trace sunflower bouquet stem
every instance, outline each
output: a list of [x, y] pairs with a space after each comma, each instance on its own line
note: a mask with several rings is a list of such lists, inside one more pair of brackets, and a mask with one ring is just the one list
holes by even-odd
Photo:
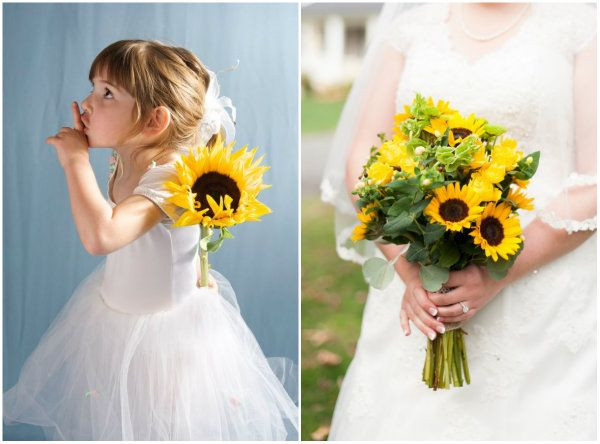
[[441, 389], [449, 389], [451, 384], [455, 387], [463, 387], [463, 381], [470, 385], [470, 376], [467, 363], [467, 356], [463, 338], [465, 332], [459, 328], [437, 336], [434, 340], [428, 340], [425, 363], [423, 370], [423, 382], [430, 388], [434, 390]]
[[200, 265], [201, 270], [200, 287], [208, 287], [209, 268], [208, 253], [207, 241], [202, 241], [208, 239], [209, 239], [212, 234], [212, 230], [210, 228], [200, 225], [200, 243], [199, 247]]

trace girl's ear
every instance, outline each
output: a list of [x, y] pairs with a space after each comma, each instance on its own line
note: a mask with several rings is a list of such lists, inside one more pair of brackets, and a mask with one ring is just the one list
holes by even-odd
[[159, 136], [163, 131], [167, 129], [170, 123], [171, 119], [170, 111], [164, 106], [159, 106], [152, 110], [145, 128], [144, 131], [148, 136]]

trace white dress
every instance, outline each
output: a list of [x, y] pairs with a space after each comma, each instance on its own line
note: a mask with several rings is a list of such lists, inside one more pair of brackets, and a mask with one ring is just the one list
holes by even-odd
[[[471, 378], [470, 386], [432, 392], [421, 380], [427, 338], [413, 327], [411, 336], [405, 337], [400, 326], [399, 313], [405, 286], [398, 276], [383, 292], [370, 288], [355, 356], [344, 379], [336, 406], [329, 440], [596, 440], [596, 238], [595, 234], [573, 251], [542, 267], [506, 288], [464, 325]], [[573, 108], [572, 76], [574, 54], [594, 37], [596, 9], [590, 5], [533, 4], [531, 13], [518, 31], [499, 49], [471, 63], [452, 48], [445, 22], [449, 9], [449, 4], [420, 5], [402, 14], [391, 31], [392, 44], [405, 55], [405, 65], [397, 91], [397, 110], [412, 102], [416, 91], [436, 99], [449, 100], [452, 107], [467, 115], [472, 112], [506, 128], [526, 152], [542, 151], [540, 166], [528, 189], [528, 194], [535, 197], [536, 208], [543, 208], [564, 183], [592, 183], [593, 177], [565, 173], [574, 171]], [[560, 222], [547, 213], [544, 217], [548, 223], [573, 229], [595, 229], [595, 217], [579, 222]], [[523, 212], [522, 225], [529, 223], [536, 214], [532, 212]]]
[[171, 228], [177, 209], [165, 200], [167, 193], [162, 184], [177, 177], [173, 162], [153, 167], [146, 172], [134, 192], [145, 196], [157, 204], [166, 214], [163, 220], [133, 242], [110, 254], [82, 281], [25, 363], [17, 384], [4, 394], [4, 419], [7, 424], [22, 422], [41, 426], [50, 440], [282, 440], [297, 437], [297, 408], [270, 367], [252, 333], [241, 317], [233, 289], [225, 277], [211, 271], [220, 291], [197, 287], [196, 261], [199, 233], [198, 226]]

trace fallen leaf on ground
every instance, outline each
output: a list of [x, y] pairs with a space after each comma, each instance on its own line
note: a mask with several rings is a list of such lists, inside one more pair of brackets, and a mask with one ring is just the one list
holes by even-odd
[[341, 364], [342, 358], [337, 354], [327, 350], [320, 350], [317, 354], [317, 361], [322, 365], [335, 366]]
[[328, 435], [330, 430], [330, 426], [328, 425], [320, 425], [316, 430], [311, 433], [311, 438], [316, 441], [323, 441]]
[[335, 334], [331, 330], [321, 329], [307, 329], [303, 332], [306, 339], [312, 343], [316, 348], [327, 342], [331, 341], [335, 338]]

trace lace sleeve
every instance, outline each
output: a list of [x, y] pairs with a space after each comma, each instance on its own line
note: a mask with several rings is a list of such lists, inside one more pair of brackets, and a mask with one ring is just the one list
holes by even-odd
[[177, 172], [173, 161], [165, 164], [151, 166], [148, 170], [142, 177], [137, 187], [134, 189], [133, 194], [141, 195], [147, 198], [157, 205], [174, 224], [186, 210], [166, 200], [171, 196], [171, 192], [165, 187], [165, 182], [170, 181], [176, 181]]

